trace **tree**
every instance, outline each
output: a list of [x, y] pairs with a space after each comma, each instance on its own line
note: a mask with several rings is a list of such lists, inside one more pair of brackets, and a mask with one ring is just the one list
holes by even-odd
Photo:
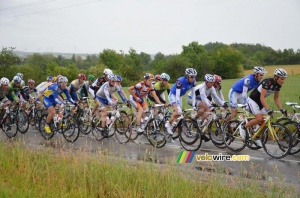
[[122, 54], [118, 54], [115, 50], [108, 49], [104, 49], [99, 55], [100, 64], [101, 63], [105, 65], [110, 69], [114, 70], [115, 69], [121, 68], [124, 65], [123, 60], [124, 59]]
[[151, 60], [151, 56], [148, 54], [143, 52], [142, 51], [139, 55], [140, 58], [143, 66], [145, 70], [147, 67], [149, 67], [149, 64]]
[[9, 67], [13, 65], [18, 64], [21, 62], [20, 58], [13, 53], [13, 50], [16, 49], [12, 47], [6, 48], [7, 47], [2, 47], [1, 53], [0, 56], [0, 71], [1, 71], [0, 75], [2, 76], [6, 76], [6, 71]]

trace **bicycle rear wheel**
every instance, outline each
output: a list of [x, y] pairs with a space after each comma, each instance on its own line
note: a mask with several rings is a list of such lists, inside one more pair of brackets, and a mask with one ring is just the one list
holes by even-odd
[[102, 134], [102, 131], [100, 130], [101, 126], [101, 117], [97, 117], [99, 116], [95, 117], [94, 118], [92, 121], [92, 133], [96, 140], [99, 141], [103, 140], [105, 138]]
[[184, 149], [188, 151], [195, 151], [199, 149], [202, 143], [201, 133], [199, 128], [197, 122], [194, 121], [190, 119], [183, 119], [182, 122], [182, 130], [180, 134], [179, 135], [179, 140]]
[[62, 132], [64, 137], [68, 142], [73, 143], [78, 139], [79, 135], [79, 129], [76, 130], [76, 126], [75, 122], [76, 120], [74, 116], [70, 115], [68, 115], [68, 117], [63, 119], [62, 123], [66, 124], [66, 127], [61, 127]]
[[300, 124], [294, 121], [288, 121], [290, 122], [286, 122], [284, 125], [288, 130], [291, 133], [292, 137], [292, 147], [290, 153], [291, 154], [295, 154], [299, 152], [300, 152], [300, 141], [298, 139], [298, 135], [300, 132]]
[[208, 131], [209, 137], [214, 145], [219, 148], [225, 148], [226, 146], [224, 140], [223, 133], [221, 127], [221, 122], [220, 124], [219, 120], [213, 120], [215, 121], [211, 121], [208, 127]]
[[150, 119], [146, 128], [146, 132], [148, 140], [151, 145], [156, 148], [160, 148], [164, 146], [166, 143], [167, 142], [165, 137], [166, 135], [166, 130], [164, 126], [164, 122], [162, 121], [158, 118], [152, 118], [151, 121]]
[[235, 152], [239, 152], [243, 150], [246, 146], [243, 139], [240, 135], [240, 130], [239, 132], [238, 126], [240, 125], [240, 121], [236, 120], [232, 120], [230, 121], [224, 125], [223, 131], [224, 133], [224, 140], [226, 147]]
[[89, 113], [85, 113], [81, 110], [79, 110], [78, 115], [77, 121], [78, 125], [78, 128], [81, 133], [85, 135], [88, 135], [91, 131], [91, 129], [90, 124], [92, 120], [90, 119], [90, 115]]
[[126, 143], [131, 139], [131, 132], [132, 134], [130, 118], [125, 114], [123, 114], [121, 113], [120, 117], [116, 118], [115, 123], [114, 122], [115, 127], [114, 128], [115, 132], [114, 132], [116, 140], [121, 144]]
[[52, 133], [46, 133], [46, 130], [45, 132], [44, 128], [46, 124], [46, 122], [47, 114], [43, 115], [42, 115], [39, 122], [39, 129], [40, 133], [44, 139], [49, 140], [54, 136], [54, 131], [53, 122], [52, 120], [50, 124], [51, 132]]
[[6, 134], [8, 138], [11, 138], [16, 136], [18, 131], [16, 122], [17, 122], [16, 116], [15, 113], [11, 112], [6, 115], [6, 118], [2, 119], [5, 121], [2, 124], [2, 129], [4, 133], [5, 131], [5, 135]]
[[29, 126], [29, 121], [28, 116], [26, 112], [22, 110], [18, 111], [20, 112], [16, 112], [17, 114], [17, 124], [18, 132], [19, 130], [21, 134], [25, 134], [28, 130]]
[[[279, 159], [284, 157], [289, 154], [290, 150], [291, 150], [292, 140], [292, 136], [284, 126], [276, 123], [272, 123], [271, 125], [272, 129], [270, 130], [269, 127], [266, 127], [262, 135], [261, 140], [263, 147], [267, 154], [274, 158]], [[274, 134], [270, 131], [274, 130]], [[272, 136], [274, 135], [275, 137]]]

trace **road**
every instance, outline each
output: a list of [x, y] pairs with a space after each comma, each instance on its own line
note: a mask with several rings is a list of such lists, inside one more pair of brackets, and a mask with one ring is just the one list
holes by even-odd
[[[162, 164], [167, 163], [174, 163], [175, 165], [179, 154], [183, 149], [178, 141], [176, 140], [172, 143], [167, 143], [164, 148], [156, 149], [151, 146], [145, 136], [139, 136], [137, 140], [121, 145], [112, 137], [108, 139], [105, 139], [100, 142], [95, 140], [92, 136], [92, 134], [86, 135], [81, 135], [76, 142], [72, 144], [67, 142], [62, 135], [56, 135], [49, 141], [44, 140], [37, 130], [35, 130], [30, 126], [29, 131], [23, 135], [19, 133], [17, 134], [16, 139], [26, 143], [25, 145], [29, 146], [35, 149], [41, 146], [50, 147], [54, 149], [79, 149], [86, 152], [104, 152], [108, 154], [119, 156], [134, 160], [154, 161], [154, 162]], [[247, 147], [237, 155], [250, 155], [250, 161], [241, 162], [227, 161], [222, 161], [218, 162], [214, 161], [197, 161], [195, 157], [190, 164], [180, 164], [183, 166], [193, 166], [200, 171], [217, 171], [226, 174], [243, 176], [244, 177], [249, 177], [264, 181], [282, 181], [294, 185], [297, 190], [300, 186], [300, 153], [293, 155], [289, 155], [282, 159], [274, 159], [268, 156], [263, 149], [255, 150], [250, 150]], [[236, 154], [227, 149], [220, 149], [216, 147], [210, 142], [202, 142], [202, 146], [196, 153], [196, 155], [221, 155], [236, 155]], [[4, 141], [8, 139], [5, 134], [1, 133], [1, 139]]]

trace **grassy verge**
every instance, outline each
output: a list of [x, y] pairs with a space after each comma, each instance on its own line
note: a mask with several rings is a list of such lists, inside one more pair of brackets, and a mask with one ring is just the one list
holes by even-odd
[[163, 165], [141, 161], [130, 161], [123, 158], [107, 156], [97, 153], [92, 155], [88, 153], [80, 152], [63, 151], [54, 154], [52, 150], [39, 149], [34, 151], [26, 148], [19, 143], [0, 142], [0, 197], [223, 197], [294, 197], [295, 193], [294, 189], [286, 186], [282, 183], [267, 182], [264, 186], [253, 179], [246, 180], [241, 177], [233, 177], [217, 174], [208, 174], [200, 171], [196, 171], [188, 166], [174, 165], [174, 162]]

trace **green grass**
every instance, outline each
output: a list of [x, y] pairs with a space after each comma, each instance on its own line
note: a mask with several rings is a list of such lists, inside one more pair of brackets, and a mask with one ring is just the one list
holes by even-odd
[[40, 148], [35, 151], [25, 147], [19, 142], [0, 142], [0, 197], [223, 197], [291, 197], [295, 196], [295, 189], [285, 186], [283, 182], [278, 184], [273, 182], [264, 182], [267, 184], [262, 184], [253, 179], [245, 179], [241, 177], [234, 177], [226, 175], [212, 174], [194, 170], [186, 164], [175, 166], [175, 159], [171, 163], [162, 165], [141, 161], [131, 161], [123, 158], [111, 156], [107, 156], [100, 153], [90, 154], [79, 151], [66, 151], [54, 152], [50, 149]]

